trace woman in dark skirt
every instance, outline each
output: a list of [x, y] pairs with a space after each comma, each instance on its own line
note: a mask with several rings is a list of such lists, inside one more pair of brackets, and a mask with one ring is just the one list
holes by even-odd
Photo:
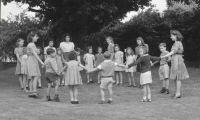
[[69, 61], [68, 57], [70, 52], [73, 51], [74, 51], [74, 47], [75, 47], [73, 42], [70, 41], [71, 39], [70, 35], [67, 33], [63, 36], [64, 41], [63, 39], [63, 42], [60, 43], [60, 48], [62, 52], [63, 63], [64, 62], [68, 62]]

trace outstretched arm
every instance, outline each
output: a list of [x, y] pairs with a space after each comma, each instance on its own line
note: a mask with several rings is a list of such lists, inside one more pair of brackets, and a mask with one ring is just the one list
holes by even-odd
[[141, 63], [142, 59], [141, 57], [134, 62], [128, 65], [128, 69], [129, 68], [138, 64]]
[[166, 56], [161, 56], [161, 60], [163, 58], [169, 57], [174, 54], [174, 51], [171, 51], [171, 52], [165, 55]]

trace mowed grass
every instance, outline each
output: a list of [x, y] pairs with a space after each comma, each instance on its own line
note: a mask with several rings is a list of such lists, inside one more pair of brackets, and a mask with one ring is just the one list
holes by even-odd
[[[152, 93], [152, 102], [148, 103], [144, 103], [140, 102], [142, 94], [142, 90], [139, 88], [130, 88], [126, 87], [127, 83], [126, 77], [124, 78], [125, 84], [120, 87], [114, 87], [114, 103], [110, 105], [109, 104], [101, 105], [97, 104], [100, 99], [99, 89], [99, 85], [95, 84], [88, 85], [84, 83], [79, 89], [79, 95], [80, 105], [71, 105], [70, 102], [69, 92], [67, 87], [61, 87], [59, 91], [60, 95], [61, 102], [57, 103], [53, 102], [45, 102], [46, 87], [46, 83], [43, 79], [43, 89], [39, 90], [41, 97], [40, 99], [36, 99], [28, 98], [26, 93], [23, 93], [19, 88], [17, 77], [14, 74], [15, 68], [11, 68], [0, 71], [0, 120], [200, 120], [200, 69], [188, 68], [190, 76], [190, 80], [184, 81], [182, 82], [183, 94], [183, 98], [175, 100], [170, 97], [170, 95], [164, 95], [159, 93], [161, 86], [161, 81], [158, 81], [157, 68], [152, 69], [153, 77], [153, 83], [151, 87]], [[173, 81], [170, 81], [170, 88], [172, 94], [173, 92]], [[83, 80], [85, 83], [85, 75], [83, 72]], [[138, 80], [139, 74], [136, 74], [135, 78]]]

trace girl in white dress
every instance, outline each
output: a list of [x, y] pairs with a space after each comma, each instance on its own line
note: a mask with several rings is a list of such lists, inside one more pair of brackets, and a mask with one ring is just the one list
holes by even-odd
[[[124, 71], [127, 73], [129, 82], [129, 86], [127, 87], [135, 87], [136, 86], [134, 76], [134, 72], [136, 72], [136, 66], [132, 66], [134, 67], [128, 68]], [[133, 62], [135, 62], [137, 57], [136, 56], [135, 54], [134, 56], [134, 52], [132, 48], [130, 47], [129, 46], [126, 50], [126, 66], [127, 66]]]
[[[87, 52], [84, 56], [85, 65], [86, 69], [90, 71], [93, 70], [94, 67], [95, 57], [92, 53], [93, 51], [92, 47], [89, 47], [88, 50], [88, 54]], [[90, 73], [87, 73], [87, 83], [93, 83], [92, 76]]]

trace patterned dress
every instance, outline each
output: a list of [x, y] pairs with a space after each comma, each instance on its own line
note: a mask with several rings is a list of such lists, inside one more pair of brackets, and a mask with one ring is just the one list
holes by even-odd
[[88, 70], [93, 70], [94, 66], [94, 62], [95, 58], [93, 54], [90, 54], [88, 53], [84, 55], [84, 59], [86, 63], [85, 66], [87, 69]]
[[176, 41], [173, 45], [171, 49], [171, 51], [174, 51], [174, 53], [171, 58], [171, 66], [170, 79], [174, 80], [178, 79], [176, 80], [184, 80], [189, 78], [189, 75], [186, 67], [184, 62], [183, 55], [182, 55], [184, 50], [183, 47], [182, 42], [178, 41]]
[[[118, 64], [123, 64], [123, 55], [124, 55], [122, 51], [117, 51], [114, 56], [114, 61]], [[115, 69], [115, 71], [124, 71], [124, 69], [122, 67], [118, 66], [116, 66]]]
[[34, 43], [33, 44], [32, 42], [28, 44], [27, 47], [27, 51], [28, 57], [27, 61], [28, 75], [29, 76], [31, 77], [34, 76], [40, 77], [41, 75], [39, 65], [37, 58], [33, 55], [33, 50], [37, 55], [39, 52]]
[[65, 76], [65, 85], [81, 85], [82, 83], [82, 79], [80, 75], [79, 68], [79, 62], [75, 60], [72, 60], [68, 62], [67, 63], [68, 66], [64, 76]]
[[[20, 58], [20, 60], [23, 54], [23, 47], [17, 47], [16, 49], [15, 47], [14, 54], [17, 55], [18, 54]], [[22, 74], [21, 69], [21, 64], [18, 60], [17, 58], [17, 62], [15, 74], [17, 75]]]
[[27, 75], [28, 74], [27, 61], [28, 57], [25, 53], [25, 55], [22, 55], [21, 60], [21, 72], [23, 75]]

